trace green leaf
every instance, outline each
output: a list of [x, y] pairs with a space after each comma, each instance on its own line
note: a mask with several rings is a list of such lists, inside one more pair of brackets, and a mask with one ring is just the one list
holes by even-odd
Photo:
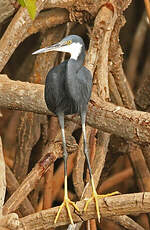
[[24, 0], [25, 6], [27, 9], [31, 18], [34, 19], [36, 15], [36, 0]]
[[25, 3], [24, 0], [18, 0], [19, 4], [24, 7], [25, 7]]

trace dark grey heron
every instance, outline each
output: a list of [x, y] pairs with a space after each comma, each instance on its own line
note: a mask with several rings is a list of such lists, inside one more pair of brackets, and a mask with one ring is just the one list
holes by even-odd
[[[70, 210], [69, 204], [73, 205], [79, 212], [79, 210], [75, 203], [69, 200], [68, 196], [67, 179], [67, 162], [68, 154], [66, 150], [66, 144], [64, 128], [64, 115], [76, 113], [80, 115], [81, 119], [82, 127], [84, 142], [84, 153], [87, 161], [91, 182], [93, 190], [93, 195], [87, 202], [85, 206], [85, 212], [87, 208], [89, 203], [93, 199], [95, 200], [98, 219], [100, 222], [100, 214], [98, 204], [98, 196], [95, 187], [90, 164], [89, 160], [88, 151], [86, 140], [86, 134], [85, 125], [87, 109], [88, 102], [90, 98], [92, 89], [92, 76], [89, 70], [83, 66], [83, 64], [85, 57], [85, 46], [82, 38], [76, 35], [71, 35], [66, 37], [58, 43], [48, 47], [37, 50], [32, 54], [36, 54], [45, 53], [51, 51], [58, 51], [70, 53], [71, 55], [70, 59], [63, 62], [50, 70], [46, 78], [45, 87], [45, 99], [48, 109], [57, 115], [58, 117], [62, 133], [63, 150], [64, 152], [63, 156], [64, 160], [64, 172], [65, 176], [64, 183], [64, 201], [60, 207], [54, 222], [56, 223], [62, 209], [65, 205], [71, 222], [73, 225], [73, 221]], [[107, 195], [100, 195], [101, 198]]]

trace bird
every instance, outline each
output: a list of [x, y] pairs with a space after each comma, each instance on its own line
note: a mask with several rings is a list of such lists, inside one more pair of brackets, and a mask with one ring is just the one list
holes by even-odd
[[75, 203], [71, 201], [68, 197], [67, 172], [67, 162], [68, 154], [66, 148], [66, 143], [64, 127], [64, 115], [79, 114], [81, 119], [82, 128], [84, 144], [84, 152], [86, 159], [89, 171], [91, 182], [93, 192], [91, 197], [86, 203], [84, 210], [85, 211], [87, 210], [89, 202], [93, 199], [95, 200], [97, 216], [100, 223], [100, 213], [98, 203], [98, 197], [102, 198], [107, 195], [98, 195], [95, 188], [92, 170], [90, 165], [88, 149], [87, 145], [85, 124], [86, 120], [86, 116], [88, 107], [88, 103], [90, 99], [92, 90], [92, 75], [90, 71], [84, 66], [83, 66], [85, 58], [85, 45], [83, 40], [80, 36], [76, 35], [68, 35], [59, 42], [53, 45], [48, 47], [42, 48], [32, 53], [33, 54], [38, 54], [45, 53], [51, 51], [56, 51], [69, 53], [71, 57], [58, 65], [54, 67], [48, 72], [45, 83], [45, 101], [48, 108], [52, 112], [57, 115], [61, 129], [62, 137], [63, 148], [64, 168], [64, 200], [59, 209], [55, 218], [54, 223], [56, 223], [59, 217], [61, 211], [64, 206], [66, 207], [71, 224], [74, 224], [69, 205], [72, 205], [79, 213], [79, 209]]

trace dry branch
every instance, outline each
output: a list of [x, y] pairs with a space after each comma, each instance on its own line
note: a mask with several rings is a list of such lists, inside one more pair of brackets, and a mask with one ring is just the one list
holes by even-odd
[[72, 6], [75, 1], [73, 0], [52, 0], [54, 1], [50, 0], [47, 0], [46, 4], [45, 4], [44, 8], [51, 8], [56, 7], [63, 8], [67, 8], [71, 6]]
[[[79, 144], [79, 148], [76, 156], [75, 163], [75, 167], [73, 171], [73, 182], [77, 196], [81, 198], [82, 193], [83, 195], [84, 187], [84, 183], [83, 178], [84, 170], [85, 156], [83, 150], [84, 146], [83, 148], [83, 135], [81, 135]], [[91, 129], [90, 127], [86, 127], [86, 133], [87, 139], [87, 143], [89, 143], [89, 138]]]
[[124, 170], [118, 173], [117, 173], [109, 178], [105, 181], [98, 187], [98, 193], [101, 194], [117, 184], [118, 184], [124, 181], [128, 178], [132, 176], [133, 176], [133, 170], [130, 166], [130, 168]]
[[149, 0], [144, 0], [145, 4], [145, 6], [147, 14], [149, 20], [150, 22], [150, 4]]
[[15, 6], [14, 8], [15, 3], [14, 1], [6, 0], [1, 0], [0, 3], [0, 15], [1, 15], [0, 19], [0, 23], [1, 23], [6, 19], [12, 15], [15, 11]]
[[57, 9], [52, 9], [48, 11], [44, 12], [41, 12], [37, 18], [33, 22], [33, 23], [28, 29], [26, 34], [24, 34], [23, 40], [29, 36], [36, 33], [40, 31], [43, 31], [47, 29], [48, 28], [55, 27], [55, 26], [63, 24], [69, 21], [69, 15], [66, 9]]
[[[54, 27], [57, 25], [62, 24], [68, 21], [69, 21], [69, 17], [68, 12], [64, 9], [51, 9], [50, 11], [46, 12], [42, 12], [34, 21], [27, 24], [27, 23], [24, 18], [20, 18], [22, 17], [21, 13], [18, 12], [19, 16], [14, 17], [18, 17], [15, 22], [13, 20], [11, 23], [11, 27], [7, 29], [8, 33], [6, 30], [6, 32], [0, 41], [0, 58], [1, 64], [0, 71], [1, 71], [14, 51], [18, 46], [21, 42], [31, 35], [45, 29], [49, 28]], [[7, 51], [8, 52], [4, 52], [5, 46]], [[22, 11], [25, 9], [21, 9], [18, 11]], [[12, 29], [14, 32], [13, 34], [11, 31]], [[10, 32], [11, 36], [10, 38], [9, 34]], [[18, 21], [20, 20], [21, 22]], [[19, 33], [19, 38], [18, 36]]]
[[[42, 115], [37, 114], [29, 112], [21, 112], [20, 114], [17, 131], [17, 137], [16, 152], [15, 159], [13, 167], [13, 172], [19, 183], [21, 183], [23, 179], [24, 179], [26, 175], [28, 170], [30, 157], [31, 151], [33, 147], [36, 144], [40, 137], [40, 120], [42, 120]], [[34, 130], [33, 128], [34, 126]]]
[[130, 52], [130, 55], [127, 64], [127, 72], [128, 80], [130, 84], [130, 85], [133, 89], [135, 82], [135, 78], [137, 74], [137, 71], [138, 63], [142, 49], [145, 39], [145, 35], [148, 28], [148, 25], [146, 21], [146, 16], [145, 12], [144, 12], [141, 20], [137, 28], [137, 30], [134, 36], [134, 38], [132, 48]]
[[122, 65], [122, 54], [123, 54], [122, 50], [120, 46], [119, 39], [118, 39], [121, 27], [125, 24], [125, 20], [123, 16], [121, 15], [122, 16], [118, 17], [112, 33], [111, 38], [109, 53], [109, 62], [110, 72], [111, 72], [113, 76], [119, 92], [122, 99], [123, 104], [128, 108], [133, 109], [135, 109], [134, 100], [133, 94], [126, 78]]
[[[7, 185], [7, 189], [10, 195], [14, 193], [17, 189], [19, 186], [19, 184], [14, 175], [8, 166], [6, 164], [6, 177]], [[24, 216], [28, 215], [35, 212], [35, 211], [28, 198], [25, 198], [21, 205], [20, 206], [20, 210], [23, 215]]]
[[116, 216], [107, 218], [113, 221], [115, 221], [115, 223], [119, 223], [121, 225], [125, 228], [129, 230], [143, 230], [145, 229], [133, 220], [127, 216], [125, 215], [121, 215], [123, 216]]
[[[120, 17], [117, 22], [116, 25], [114, 32], [112, 35], [111, 46], [110, 45], [111, 50], [110, 54], [110, 58], [112, 61], [111, 70], [113, 74], [118, 90], [122, 98], [123, 104], [127, 107], [131, 109], [136, 109], [133, 95], [125, 76], [122, 67], [122, 61], [121, 54], [122, 56], [122, 51], [120, 47], [119, 42], [117, 39], [119, 34], [121, 24], [123, 25], [124, 18]], [[140, 191], [150, 191], [149, 188], [149, 183], [150, 175], [144, 158], [141, 150], [140, 146], [131, 143], [129, 146], [128, 154], [136, 176], [138, 185], [140, 189]], [[137, 134], [138, 136], [138, 131]]]
[[[16, 14], [9, 25], [2, 38], [0, 41], [0, 72], [4, 67], [7, 62], [14, 51], [20, 43], [22, 40], [22, 38], [32, 24], [33, 23], [31, 18], [28, 13], [27, 9], [21, 7]], [[37, 15], [41, 9], [43, 9], [46, 0], [38, 0], [36, 3], [36, 9]]]
[[[18, 188], [6, 202], [4, 206], [3, 207], [3, 214], [7, 214], [16, 210], [20, 204], [35, 187], [37, 184], [37, 183], [45, 173], [52, 163], [58, 158], [62, 156], [62, 143], [57, 141], [57, 142], [46, 146], [45, 149], [45, 154], [35, 166]], [[74, 140], [70, 139], [67, 139], [67, 149], [68, 153], [72, 152], [77, 151], [77, 144], [72, 142]]]
[[[64, 182], [64, 163], [62, 162], [54, 175], [53, 180], [52, 182], [54, 186], [53, 193], [53, 199], [54, 201], [59, 194], [60, 196], [59, 192]], [[75, 156], [76, 158], [76, 153], [69, 155], [67, 162], [67, 174], [68, 178], [71, 173], [74, 166]]]
[[[98, 97], [93, 94], [92, 96], [87, 115], [87, 123], [91, 126], [109, 133], [113, 133], [119, 136], [123, 137], [128, 140], [132, 140], [133, 142], [144, 143], [150, 143], [150, 117], [149, 113], [145, 112], [141, 112], [127, 109], [122, 107], [116, 106], [110, 103], [102, 101]], [[0, 86], [0, 103], [1, 107], [5, 107], [5, 108], [21, 110], [28, 111], [45, 114], [52, 114], [46, 107], [44, 100], [44, 86], [38, 84], [26, 83], [18, 81], [14, 81], [10, 80], [4, 75], [0, 75], [1, 79]], [[80, 123], [79, 117], [75, 116], [70, 116], [66, 119], [70, 119], [75, 122]]]
[[[108, 101], [110, 97], [109, 95], [108, 76], [108, 56], [110, 41], [111, 34], [116, 20], [117, 18], [117, 11], [115, 5], [111, 3], [107, 3], [109, 4], [104, 4], [100, 9], [96, 17], [94, 24], [94, 27], [91, 36], [90, 46], [86, 61], [86, 65], [91, 71], [93, 75], [94, 71], [96, 70], [95, 74], [97, 79], [97, 93], [100, 97], [101, 95], [101, 100]], [[98, 132], [98, 138], [96, 152], [95, 157], [95, 161], [93, 162], [94, 182], [96, 187], [97, 187], [102, 170], [104, 166], [110, 135], [106, 133], [102, 132]], [[85, 192], [84, 196], [85, 196], [90, 193], [90, 189], [88, 187], [88, 191]]]
[[5, 215], [12, 212], [16, 210], [19, 205], [33, 189], [37, 183], [41, 178], [47, 169], [51, 164], [51, 163], [55, 161], [57, 157], [56, 158], [55, 154], [50, 154], [45, 155], [36, 165], [32, 170], [21, 184], [19, 187], [6, 202], [3, 208], [3, 214]]
[[15, 213], [11, 213], [11, 214], [4, 216], [3, 215], [0, 219], [0, 226], [8, 228], [8, 230], [14, 230], [18, 229], [19, 230], [19, 228], [18, 228], [20, 224], [18, 215]]
[[[146, 192], [147, 193], [137, 193], [117, 196], [104, 198], [99, 200], [99, 204], [102, 217], [110, 217], [116, 215], [116, 216], [121, 215], [126, 215], [144, 213], [150, 212], [150, 193]], [[34, 230], [47, 229], [53, 227], [61, 226], [66, 225], [70, 223], [67, 213], [65, 209], [63, 209], [59, 218], [59, 222], [56, 224], [54, 224], [54, 219], [56, 214], [58, 210], [58, 207], [54, 208], [53, 208], [46, 210], [44, 210], [34, 214], [25, 217], [20, 219], [20, 221], [23, 225], [23, 229]], [[84, 200], [76, 203], [80, 210], [80, 213], [75, 213], [73, 209], [71, 209], [71, 212], [73, 219], [74, 222], [80, 222], [95, 218], [96, 216], [95, 203], [92, 201], [89, 205], [88, 209], [86, 213], [83, 211], [85, 203], [85, 201]]]
[[[133, 111], [101, 101], [98, 97], [93, 94], [92, 98], [89, 104], [89, 109], [87, 117], [87, 123], [93, 127], [106, 132], [114, 133], [134, 142], [146, 142], [150, 143], [150, 117], [148, 113], [145, 113]], [[0, 91], [5, 93], [0, 94], [0, 102], [5, 107], [13, 108], [27, 111], [31, 111], [46, 114], [52, 114], [47, 109], [43, 97], [43, 87], [31, 84], [9, 81], [7, 79], [6, 89], [4, 89], [4, 80], [0, 85]], [[121, 66], [122, 61], [120, 57], [121, 56], [120, 47], [116, 46], [109, 48], [109, 41], [106, 48], [109, 49], [113, 48], [119, 56], [113, 56], [114, 52], [110, 53], [112, 54], [111, 60], [115, 59], [111, 70], [118, 86], [118, 90], [124, 102], [124, 105], [135, 109], [133, 98], [128, 84], [124, 82], [126, 79]], [[101, 9], [101, 4], [107, 2], [98, 0], [91, 4], [91, 1], [75, 1], [57, 0], [52, 1], [48, 0], [49, 4], [56, 5], [60, 7], [63, 6], [70, 10], [70, 13], [77, 11], [76, 13], [83, 10], [83, 5], [86, 10], [91, 8], [92, 16], [96, 13], [98, 9], [97, 4]], [[54, 227], [52, 219], [49, 225], [49, 216], [46, 216], [48, 212], [41, 212], [21, 219], [22, 220], [28, 220], [31, 216], [31, 226], [33, 220], [34, 227], [30, 226], [25, 227], [24, 229], [40, 229]], [[103, 99], [109, 98], [108, 86], [108, 57], [107, 51], [105, 54], [105, 58], [99, 61], [98, 71], [101, 76], [103, 81], [103, 74], [100, 74], [105, 68], [106, 66], [107, 70], [104, 74], [106, 77], [103, 82], [99, 81], [105, 86], [99, 84], [99, 89], [102, 89], [102, 95], [106, 85], [107, 91]], [[126, 8], [130, 0], [126, 0], [125, 4], [123, 0], [116, 1], [110, 0], [111, 4], [115, 2], [118, 7], [117, 12], [117, 16]], [[98, 145], [98, 149], [99, 151], [101, 146], [101, 153], [106, 152], [109, 139], [109, 134], [104, 136], [105, 140], [103, 140], [102, 146]], [[140, 200], [135, 202], [137, 208], [141, 208], [140, 211], [144, 212], [143, 206], [144, 193], [143, 196]], [[40, 28], [37, 20], [37, 28], [32, 27], [29, 33], [37, 32]], [[26, 192], [26, 194], [21, 195], [25, 197], [28, 193], [36, 184], [37, 179], [36, 177], [33, 184]], [[16, 203], [12, 210], [18, 207], [18, 206], [21, 201], [20, 199], [18, 203], [12, 195], [10, 204], [14, 198]], [[69, 119], [79, 123], [79, 118], [70, 115]], [[46, 20], [48, 17], [44, 11], [43, 15], [46, 16], [42, 22], [43, 28], [46, 24]], [[37, 221], [36, 217], [42, 218], [46, 223], [41, 222], [41, 226]], [[66, 224], [66, 213], [63, 220], [57, 225]], [[115, 210], [109, 206], [106, 199], [104, 203], [108, 209]], [[118, 41], [118, 35], [115, 30], [114, 40]], [[130, 222], [133, 228], [142, 229]], [[111, 34], [103, 28], [105, 33], [109, 34], [108, 40]], [[90, 67], [95, 69], [96, 62], [95, 58], [94, 65]], [[126, 214], [131, 211], [132, 202], [128, 208], [131, 207]], [[122, 219], [118, 218], [119, 224]], [[91, 48], [91, 54], [94, 52]], [[120, 74], [123, 76], [119, 79]], [[30, 35], [26, 33], [26, 37]], [[115, 202], [113, 206], [117, 206]], [[55, 209], [51, 209], [56, 213]], [[119, 26], [122, 26], [122, 21]], [[41, 17], [40, 21], [44, 18]], [[7, 55], [10, 56], [11, 52]], [[55, 22], [51, 24], [55, 25]], [[3, 61], [7, 63], [7, 60]], [[122, 203], [122, 204], [124, 208], [124, 203]], [[133, 162], [137, 159], [136, 157]], [[26, 26], [22, 29], [24, 30]], [[82, 215], [80, 219], [81, 222]], [[10, 50], [12, 51], [10, 46]], [[135, 150], [134, 154], [136, 154]], [[97, 174], [98, 176], [99, 170]], [[31, 182], [30, 177], [29, 180]]]
[[136, 94], [135, 101], [136, 104], [139, 109], [143, 111], [150, 111], [150, 75], [148, 74], [147, 76], [140, 86], [140, 87], [137, 92]]
[[5, 167], [5, 163], [3, 154], [2, 143], [1, 136], [0, 139], [0, 217], [2, 213], [2, 208], [4, 203], [6, 188], [6, 180]]

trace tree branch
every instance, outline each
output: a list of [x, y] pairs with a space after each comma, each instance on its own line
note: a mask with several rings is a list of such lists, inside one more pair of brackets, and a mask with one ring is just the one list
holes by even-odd
[[[6, 164], [6, 178], [7, 186], [7, 190], [11, 196], [14, 192], [15, 192], [20, 185], [19, 184], [17, 180], [9, 167]], [[35, 212], [35, 211], [31, 203], [28, 198], [25, 198], [23, 202], [21, 204], [19, 209], [23, 215], [24, 216], [28, 215]]]
[[[116, 216], [123, 215], [137, 214], [150, 212], [150, 193], [146, 192], [147, 193], [138, 193], [122, 195], [100, 199], [99, 202], [100, 210], [102, 217], [110, 217], [116, 215]], [[54, 223], [54, 219], [56, 214], [58, 210], [58, 207], [55, 208], [47, 209], [31, 215], [21, 218], [20, 221], [23, 226], [23, 229], [34, 230], [39, 229], [37, 230], [43, 229], [43, 225], [45, 230], [49, 228], [66, 225], [70, 223], [70, 222], [69, 218], [65, 209], [64, 208], [59, 217], [59, 222], [55, 224]], [[84, 221], [95, 218], [96, 216], [96, 212], [95, 205], [94, 201], [91, 201], [86, 212], [83, 211], [85, 203], [85, 201], [83, 200], [76, 203], [79, 208], [80, 212], [81, 213], [76, 213], [72, 207], [71, 212], [71, 214], [73, 218], [74, 223]]]
[[[87, 123], [91, 126], [106, 132], [115, 134], [124, 138], [128, 140], [132, 140], [133, 142], [142, 143], [146, 143], [144, 142], [150, 143], [150, 114], [146, 112], [131, 110], [118, 106], [112, 104], [101, 100], [93, 94], [90, 102], [88, 111], [87, 116]], [[0, 85], [0, 106], [10, 109], [14, 109], [18, 110], [29, 111], [44, 114], [52, 114], [46, 107], [44, 100], [44, 86], [42, 85], [9, 80], [6, 75], [0, 75], [1, 80]], [[78, 116], [73, 115], [66, 118], [77, 123], [80, 123], [80, 120]]]
[[2, 143], [1, 136], [0, 139], [0, 217], [2, 213], [2, 208], [4, 203], [6, 188], [6, 180], [5, 167], [5, 163], [3, 154]]
[[15, 3], [14, 1], [6, 0], [1, 0], [0, 3], [0, 15], [1, 15], [0, 19], [0, 23], [1, 23], [6, 19], [12, 15], [15, 11]]
[[[31, 171], [24, 180], [21, 184], [8, 200], [6, 201], [4, 206], [3, 207], [3, 214], [5, 214], [5, 215], [11, 212], [15, 211], [22, 202], [35, 187], [37, 183], [45, 173], [53, 162], [58, 158], [62, 156], [62, 143], [57, 140], [56, 142], [51, 144], [47, 144], [45, 148], [44, 155]], [[73, 140], [75, 140], [71, 138], [69, 139], [65, 138], [67, 139], [67, 149], [68, 153], [77, 151], [77, 144], [74, 142], [73, 144]]]
[[[9, 25], [2, 38], [0, 41], [0, 71], [1, 71], [7, 62], [14, 51], [20, 43], [22, 40], [22, 36], [26, 33], [28, 29], [32, 24], [33, 23], [31, 17], [30, 17], [26, 8], [21, 7], [16, 14]], [[36, 3], [36, 10], [37, 14], [39, 13], [41, 9], [43, 9], [46, 0], [38, 0]]]

